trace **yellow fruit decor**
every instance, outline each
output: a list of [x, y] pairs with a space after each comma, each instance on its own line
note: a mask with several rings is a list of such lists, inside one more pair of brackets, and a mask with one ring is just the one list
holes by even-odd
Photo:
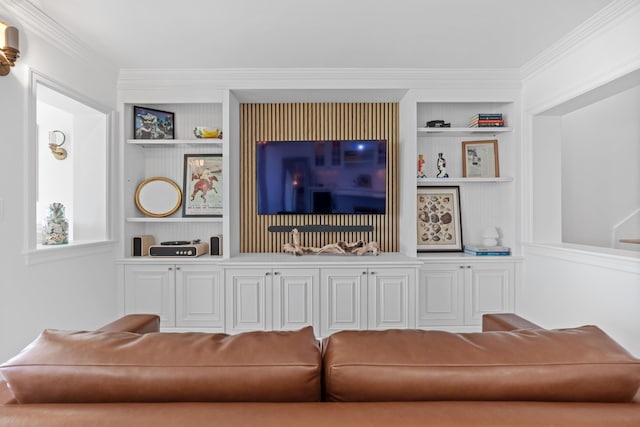
[[222, 132], [221, 130], [217, 128], [201, 127], [199, 126], [194, 129], [194, 133], [197, 138], [216, 138], [221, 139], [222, 137]]

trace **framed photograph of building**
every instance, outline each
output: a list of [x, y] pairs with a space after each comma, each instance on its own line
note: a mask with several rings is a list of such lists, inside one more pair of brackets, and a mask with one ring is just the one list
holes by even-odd
[[183, 207], [183, 217], [221, 217], [223, 205], [222, 186], [222, 175], [223, 167], [221, 154], [184, 154]]
[[174, 139], [175, 118], [174, 113], [137, 106], [133, 106], [134, 139]]
[[476, 178], [495, 178], [499, 177], [498, 144], [498, 140], [486, 140], [482, 141], [462, 141], [463, 173], [463, 177]]
[[459, 186], [419, 186], [417, 190], [417, 248], [418, 252], [463, 252]]

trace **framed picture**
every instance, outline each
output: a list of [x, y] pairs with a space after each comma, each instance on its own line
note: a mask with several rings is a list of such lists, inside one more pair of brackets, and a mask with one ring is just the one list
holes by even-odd
[[483, 141], [462, 141], [463, 161], [463, 177], [491, 178], [499, 176], [498, 145], [498, 140], [487, 140]]
[[134, 132], [134, 139], [174, 139], [174, 128], [175, 124], [174, 117], [174, 113], [142, 107], [133, 106]]
[[183, 217], [218, 217], [222, 216], [222, 172], [223, 170], [221, 154], [184, 154], [183, 207]]
[[417, 188], [417, 252], [463, 252], [460, 202], [460, 193], [459, 186], [446, 187], [442, 186], [422, 186]]

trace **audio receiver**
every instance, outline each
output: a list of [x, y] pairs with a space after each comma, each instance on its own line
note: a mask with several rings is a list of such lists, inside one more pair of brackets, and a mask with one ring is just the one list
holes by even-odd
[[154, 257], [197, 257], [209, 253], [209, 243], [192, 243], [194, 244], [172, 245], [153, 245], [149, 247], [149, 256]]

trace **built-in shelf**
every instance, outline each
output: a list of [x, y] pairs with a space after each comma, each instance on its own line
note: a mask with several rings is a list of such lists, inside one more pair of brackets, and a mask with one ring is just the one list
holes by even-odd
[[431, 135], [436, 134], [442, 134], [442, 136], [467, 136], [477, 134], [489, 134], [489, 135], [508, 132], [512, 130], [510, 127], [491, 127], [467, 128], [463, 127], [441, 128], [435, 128], [421, 127], [417, 129], [418, 136], [423, 136], [427, 134]]
[[417, 185], [447, 185], [453, 183], [476, 183], [499, 182], [513, 182], [513, 177], [482, 178], [472, 178], [458, 177], [456, 178], [417, 178]]
[[128, 139], [126, 144], [136, 145], [144, 147], [151, 147], [184, 146], [220, 146], [224, 143], [224, 139], [204, 138], [198, 139], [195, 138], [191, 139], [172, 139], [152, 140]]
[[166, 217], [162, 218], [144, 217], [130, 217], [126, 219], [127, 222], [150, 223], [212, 223], [223, 222], [223, 218], [219, 217]]

